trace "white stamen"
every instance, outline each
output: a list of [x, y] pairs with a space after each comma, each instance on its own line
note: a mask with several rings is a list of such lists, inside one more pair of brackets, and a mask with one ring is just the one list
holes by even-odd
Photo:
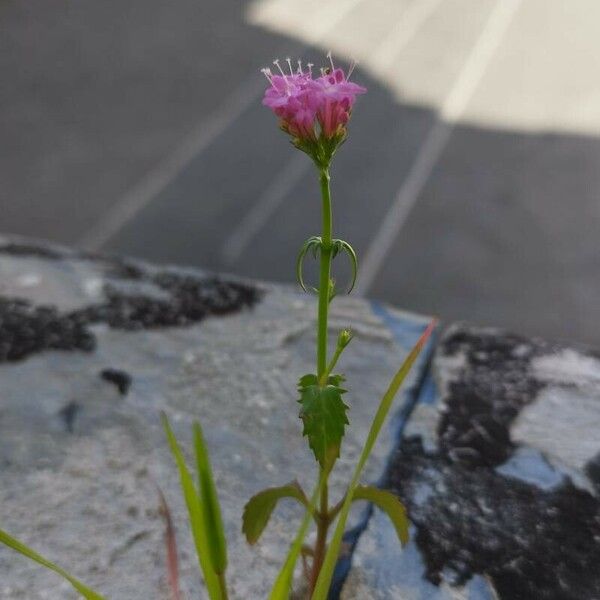
[[272, 84], [272, 74], [270, 69], [268, 68], [262, 68], [261, 71], [265, 76], [269, 82], [270, 83]]
[[327, 53], [327, 58], [329, 59], [331, 66], [333, 72], [335, 69], [334, 62], [333, 64], [332, 54], [331, 50]]
[[346, 79], [348, 82], [353, 72], [358, 64], [358, 61], [354, 58], [352, 58], [348, 73], [346, 77]]
[[314, 65], [313, 63], [308, 63], [307, 65], [309, 73], [309, 75], [312, 79], [312, 69]]
[[286, 77], [286, 75], [282, 69], [279, 62], [279, 59], [277, 59], [273, 61], [273, 63], [279, 70], [281, 74], [285, 79]]
[[302, 61], [299, 59], [298, 58], [297, 65], [298, 63], [297, 74], [301, 75], [303, 74]]
[[287, 56], [286, 61], [289, 67], [291, 77], [292, 76], [294, 75], [292, 66], [291, 61], [292, 60], [288, 57]]

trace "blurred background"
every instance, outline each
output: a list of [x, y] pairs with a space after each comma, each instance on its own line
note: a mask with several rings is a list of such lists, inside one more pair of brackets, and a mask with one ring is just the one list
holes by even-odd
[[[292, 148], [260, 101], [266, 82], [258, 70], [277, 57], [306, 58], [320, 66], [330, 48], [343, 66], [354, 56], [361, 63], [352, 78], [370, 89], [356, 104], [348, 142], [339, 153], [332, 172], [336, 236], [352, 242], [361, 260], [359, 292], [417, 312], [506, 327], [522, 333], [600, 344], [600, 3], [595, 0], [115, 0], [0, 0], [0, 231], [48, 239], [95, 251], [127, 254], [164, 263], [178, 263], [273, 280], [293, 281], [295, 254], [306, 237], [319, 232], [319, 200], [317, 182], [308, 159]], [[348, 274], [345, 265], [338, 265], [341, 280]]]

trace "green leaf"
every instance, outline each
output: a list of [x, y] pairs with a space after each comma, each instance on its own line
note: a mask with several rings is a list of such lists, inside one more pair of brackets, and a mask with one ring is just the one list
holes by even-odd
[[395, 528], [398, 537], [403, 547], [408, 542], [409, 536], [408, 528], [409, 524], [405, 507], [395, 495], [388, 491], [369, 486], [358, 485], [354, 491], [353, 496], [353, 501], [361, 500], [365, 500], [372, 503], [387, 514]]
[[168, 442], [178, 468], [182, 490], [188, 511], [191, 528], [201, 571], [203, 575], [210, 600], [223, 600], [219, 579], [212, 566], [206, 528], [201, 507], [201, 501], [185, 462], [184, 458], [166, 415], [162, 414], [162, 419]]
[[298, 282], [304, 291], [308, 292], [303, 278], [303, 263], [307, 252], [311, 251], [315, 259], [322, 245], [322, 239], [318, 236], [313, 236], [306, 240], [301, 249], [296, 262], [296, 275]]
[[200, 424], [196, 421], [193, 426], [195, 450], [201, 501], [201, 508], [206, 529], [206, 535], [209, 546], [212, 565], [215, 572], [220, 575], [225, 572], [227, 565], [227, 552], [225, 536], [220, 507], [213, 476], [208, 453]]
[[311, 600], [326, 600], [327, 598], [335, 565], [338, 557], [352, 501], [363, 469], [377, 439], [395, 396], [412, 367], [433, 330], [436, 324], [435, 320], [430, 323], [393, 378], [381, 401], [373, 420], [364, 446], [358, 461], [339, 515], [335, 530], [329, 545]]
[[355, 285], [358, 271], [358, 265], [357, 256], [351, 245], [346, 241], [339, 239], [334, 239], [332, 242], [332, 259], [335, 259], [340, 252], [346, 252], [350, 260], [352, 273], [351, 281], [347, 293], [350, 294]]
[[255, 544], [264, 530], [278, 501], [283, 498], [291, 498], [295, 499], [306, 507], [308, 505], [308, 501], [302, 489], [296, 480], [289, 483], [289, 484], [278, 487], [273, 487], [263, 490], [252, 497], [245, 505], [242, 520], [242, 530], [249, 544]]
[[17, 552], [60, 575], [70, 583], [76, 591], [78, 591], [82, 596], [88, 600], [104, 600], [102, 596], [89, 588], [58, 566], [43, 557], [39, 554], [5, 532], [0, 529], [0, 543], [4, 544]]
[[352, 273], [352, 277], [349, 288], [347, 293], [350, 294], [354, 287], [355, 286], [358, 272], [358, 263], [356, 254], [354, 250], [350, 244], [344, 241], [342, 245], [343, 250], [347, 253], [350, 259], [351, 263]]
[[272, 589], [269, 600], [288, 600], [292, 586], [295, 566], [301, 553], [304, 540], [306, 536], [323, 486], [326, 480], [326, 473], [321, 469], [319, 480], [314, 490], [302, 521], [296, 536]]
[[339, 456], [341, 443], [348, 420], [346, 414], [348, 407], [342, 400], [342, 394], [346, 392], [338, 385], [343, 381], [343, 377], [338, 375], [330, 375], [326, 385], [320, 386], [315, 375], [306, 375], [300, 379], [299, 386], [301, 410], [300, 416], [304, 424], [303, 435], [307, 436], [310, 447], [322, 468], [329, 471]]

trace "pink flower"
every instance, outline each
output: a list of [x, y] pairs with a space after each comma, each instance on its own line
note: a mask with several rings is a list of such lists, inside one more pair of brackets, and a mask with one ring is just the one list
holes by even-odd
[[292, 68], [290, 59], [287, 59], [290, 72], [289, 74], [284, 73], [277, 60], [273, 63], [280, 69], [280, 75], [273, 74], [269, 69], [263, 69], [263, 73], [267, 76], [270, 86], [266, 91], [263, 100], [263, 104], [271, 109], [280, 119], [282, 128], [295, 138], [316, 140], [315, 123], [318, 106], [316, 97], [312, 89], [311, 64], [307, 73], [303, 73], [300, 63], [295, 73]]
[[338, 68], [319, 77], [315, 82], [318, 87], [317, 93], [319, 97], [317, 114], [322, 133], [328, 140], [336, 135], [344, 133], [345, 127], [350, 117], [351, 110], [357, 95], [366, 93], [366, 88], [352, 82], [348, 81], [342, 69]]
[[367, 92], [365, 88], [349, 81], [341, 68], [335, 68], [329, 54], [331, 69], [321, 70], [321, 76], [313, 80], [312, 71], [312, 64], [308, 63], [308, 68], [305, 72], [299, 60], [297, 70], [292, 69], [291, 59], [287, 59], [289, 73], [285, 73], [277, 60], [273, 62], [279, 70], [280, 74], [273, 74], [270, 69], [262, 69], [270, 84], [264, 95], [263, 104], [268, 107], [279, 117], [282, 128], [299, 142], [316, 142], [320, 137], [331, 139], [337, 136], [344, 137], [351, 110], [357, 95]]

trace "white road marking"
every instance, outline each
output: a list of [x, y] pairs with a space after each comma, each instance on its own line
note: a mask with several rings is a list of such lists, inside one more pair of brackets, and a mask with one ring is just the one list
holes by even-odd
[[304, 153], [296, 154], [274, 178], [253, 206], [227, 238], [221, 249], [222, 259], [227, 266], [233, 265], [240, 257], [271, 216], [277, 209], [283, 200], [312, 165], [309, 158]]
[[[244, 252], [253, 239], [267, 222], [296, 184], [312, 165], [307, 157], [294, 155], [285, 167], [271, 183], [247, 214], [231, 232], [221, 248], [221, 255], [224, 262], [227, 266], [232, 266]], [[397, 58], [402, 49], [409, 43], [442, 0], [417, 0], [408, 7], [396, 25], [375, 50], [374, 56], [382, 72], [386, 72]]]
[[208, 120], [204, 120], [196, 130], [170, 155], [153, 169], [132, 188], [90, 229], [82, 236], [77, 245], [86, 250], [99, 250], [171, 183], [192, 160], [212, 143], [250, 104], [260, 93], [265, 85], [257, 78], [249, 81], [228, 98]]
[[520, 5], [522, 0], [498, 0], [442, 107], [439, 121], [432, 127], [419, 151], [409, 172], [377, 231], [362, 263], [361, 272], [356, 292], [363, 295], [369, 291], [404, 223], [429, 178], [449, 139], [456, 123], [463, 113]]
[[378, 46], [372, 56], [372, 64], [383, 73], [386, 73], [398, 58], [405, 46], [409, 43], [419, 30], [440, 4], [442, 0], [425, 0], [423, 1], [415, 1], [408, 7], [402, 17]]
[[[99, 250], [169, 185], [193, 159], [201, 153], [239, 117], [261, 94], [264, 89], [264, 79], [257, 74], [249, 79], [232, 94], [209, 119], [203, 121], [184, 141], [175, 151], [146, 175], [131, 189], [90, 229], [78, 241], [77, 246], [87, 250]], [[316, 25], [310, 43], [316, 43], [321, 40], [343, 20], [348, 13], [365, 0], [342, 0], [323, 3], [323, 7], [315, 16]], [[300, 54], [302, 46], [291, 47], [288, 45], [283, 54]]]

